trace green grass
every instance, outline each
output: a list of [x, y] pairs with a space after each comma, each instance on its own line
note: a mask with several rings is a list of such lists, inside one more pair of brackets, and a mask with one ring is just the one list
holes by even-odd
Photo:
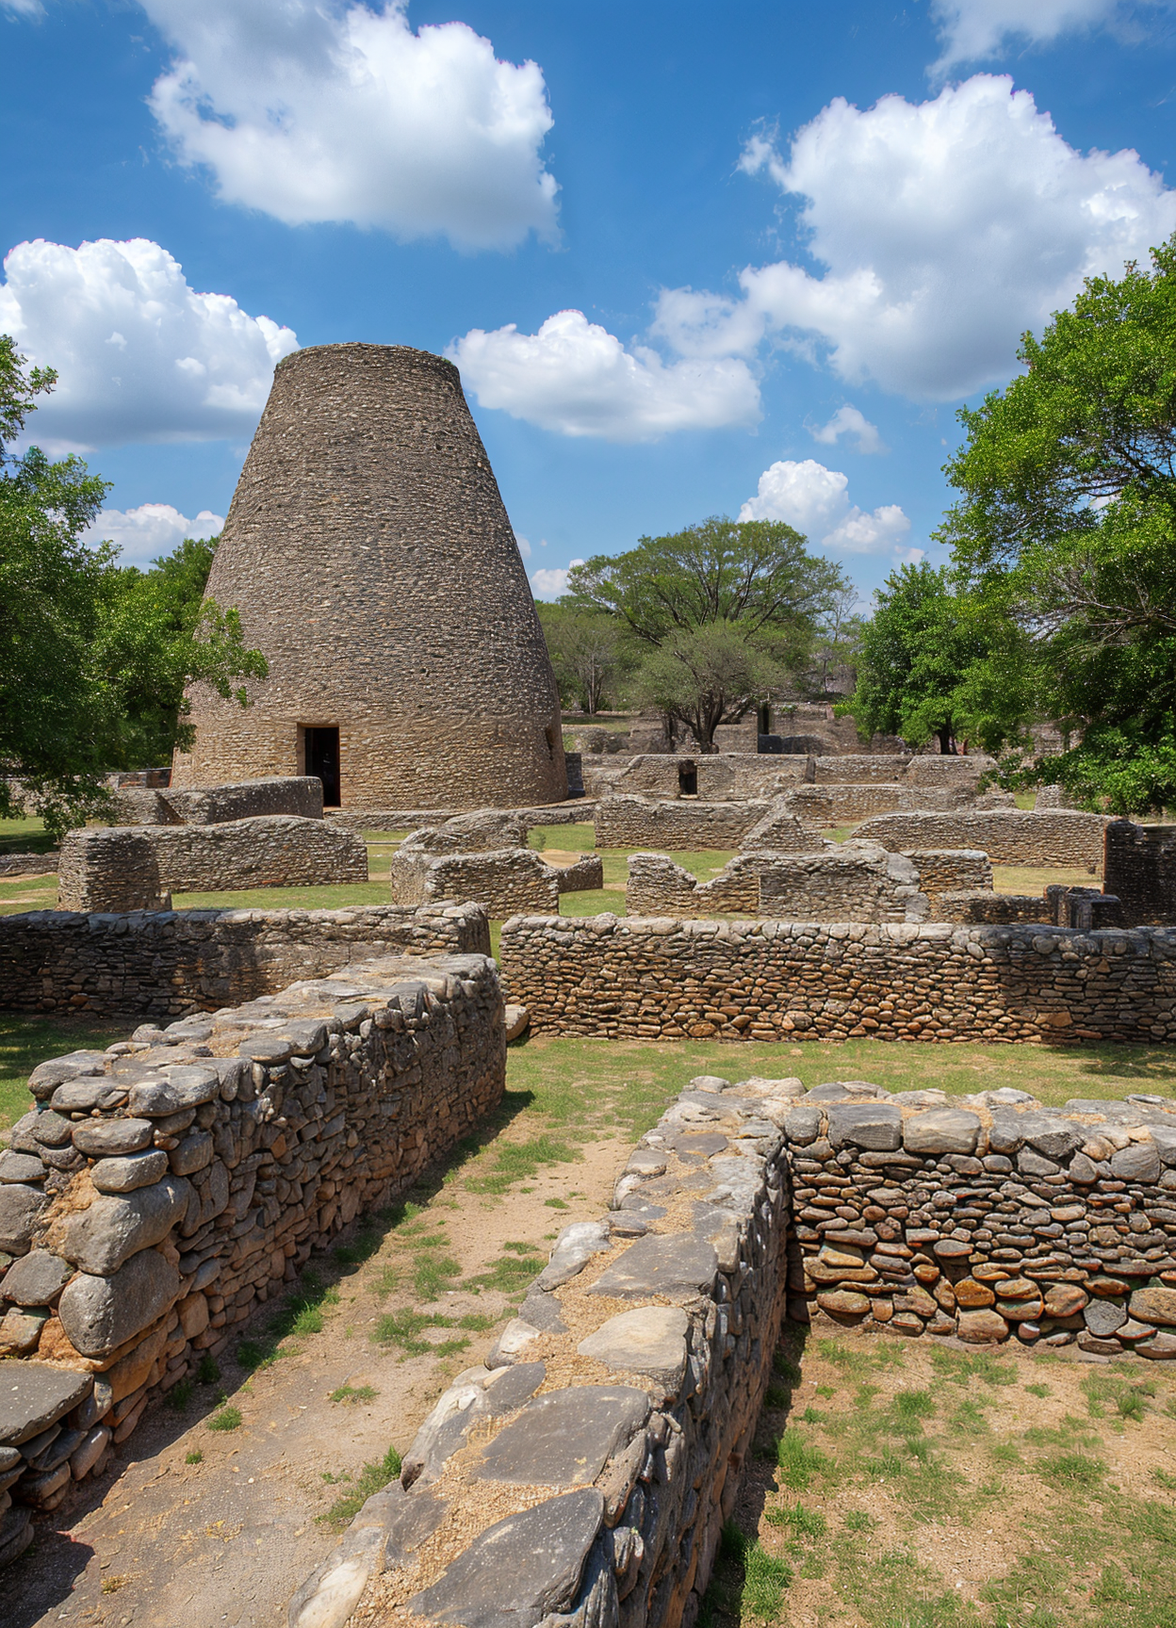
[[209, 1430], [220, 1432], [228, 1432], [239, 1428], [242, 1422], [242, 1415], [239, 1409], [234, 1405], [224, 1405], [208, 1421], [207, 1426]]
[[197, 1448], [188, 1452], [185, 1457], [185, 1463], [195, 1465], [203, 1462], [203, 1452]]
[[280, 1308], [268, 1321], [261, 1332], [243, 1340], [237, 1345], [236, 1358], [239, 1365], [250, 1372], [269, 1366], [287, 1353], [282, 1343], [292, 1337], [313, 1335], [322, 1332], [325, 1323], [324, 1308], [339, 1303], [339, 1292], [335, 1286], [321, 1284], [313, 1273], [307, 1272], [297, 1290], [286, 1297]]
[[338, 1476], [324, 1475], [324, 1480], [332, 1484], [347, 1484], [348, 1490], [339, 1496], [326, 1513], [315, 1518], [335, 1530], [341, 1530], [348, 1525], [369, 1497], [380, 1491], [401, 1472], [401, 1454], [391, 1445], [382, 1459], [376, 1463], [365, 1463], [356, 1478], [346, 1473]]
[[354, 1387], [345, 1383], [330, 1394], [329, 1400], [334, 1403], [357, 1404], [374, 1400], [379, 1394], [378, 1390], [369, 1385]]
[[43, 853], [52, 850], [54, 844], [45, 831], [44, 824], [40, 818], [26, 817], [11, 819], [0, 819], [0, 854], [23, 853]]
[[0, 1012], [0, 1129], [4, 1129], [33, 1106], [27, 1088], [28, 1075], [42, 1061], [76, 1049], [102, 1049], [129, 1034], [138, 1019], [103, 1021], [28, 1016]]
[[227, 892], [173, 893], [173, 907], [178, 910], [215, 909], [340, 909], [348, 906], [386, 904], [390, 902], [387, 882], [310, 887], [272, 887]]
[[56, 909], [57, 893], [56, 874], [41, 877], [29, 876], [11, 878], [0, 882], [0, 915], [13, 915], [42, 910]]

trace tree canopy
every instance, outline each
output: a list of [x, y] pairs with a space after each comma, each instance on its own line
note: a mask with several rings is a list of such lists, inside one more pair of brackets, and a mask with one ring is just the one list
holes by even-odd
[[1090, 278], [1070, 310], [1056, 314], [1040, 340], [1026, 334], [1019, 355], [1026, 372], [962, 417], [969, 439], [945, 470], [964, 497], [949, 511], [938, 537], [952, 546], [960, 589], [992, 629], [1013, 628], [1017, 636], [994, 639], [992, 652], [969, 676], [973, 703], [986, 713], [992, 736], [1015, 745], [1033, 714], [1057, 720], [1081, 739], [1072, 749], [1036, 764], [1028, 778], [1058, 780], [1080, 799], [1124, 813], [1176, 803], [1176, 238], [1153, 252], [1149, 268], [1129, 264], [1122, 279]]
[[572, 703], [590, 715], [599, 712], [607, 701], [619, 702], [623, 697], [628, 676], [636, 664], [626, 631], [613, 616], [560, 603], [540, 603], [537, 608], [562, 699]]
[[183, 689], [189, 680], [204, 679], [225, 696], [247, 701], [241, 679], [265, 675], [264, 657], [245, 647], [237, 614], [199, 597], [193, 587], [206, 544], [182, 545], [178, 558], [146, 573], [119, 565], [112, 545], [89, 546], [82, 540], [110, 487], [74, 455], [55, 462], [35, 446], [19, 456], [8, 450], [35, 407], [35, 396], [54, 387], [52, 370], [27, 369], [11, 338], [0, 336], [0, 598], [6, 609], [0, 620], [0, 813], [14, 813], [31, 801], [55, 834], [103, 809], [102, 773], [164, 760], [190, 731], [184, 720]]

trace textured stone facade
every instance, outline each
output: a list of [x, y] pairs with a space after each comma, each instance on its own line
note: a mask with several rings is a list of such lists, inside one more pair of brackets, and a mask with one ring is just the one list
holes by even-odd
[[81, 1012], [117, 1016], [133, 1013], [169, 1018], [275, 993], [300, 976], [325, 976], [352, 964], [391, 954], [490, 953], [486, 912], [470, 904], [407, 910], [388, 905], [338, 910], [224, 910], [92, 915], [47, 911], [0, 917], [0, 1009], [35, 1012]]
[[1103, 883], [1105, 891], [1119, 897], [1127, 925], [1176, 923], [1176, 825], [1145, 825], [1116, 819], [1106, 826]]
[[812, 852], [823, 848], [823, 839], [814, 836], [811, 830], [790, 809], [785, 797], [774, 801], [763, 816], [745, 835], [738, 846], [744, 851], [763, 849], [775, 852]]
[[532, 1031], [643, 1039], [691, 1038], [820, 1040], [858, 1037], [914, 1041], [1120, 1041], [1147, 1045], [1176, 1039], [1176, 931], [1166, 929], [1084, 932], [1041, 926], [868, 925], [651, 919], [603, 915], [589, 919], [518, 917], [503, 927], [499, 954], [511, 999], [529, 1008]]
[[660, 799], [676, 799], [686, 794], [710, 802], [771, 797], [811, 776], [810, 760], [763, 754], [730, 752], [714, 754], [640, 754], [623, 761], [605, 758], [582, 763], [585, 789], [589, 795], [637, 795]]
[[252, 705], [246, 711], [199, 685], [191, 692], [194, 750], [176, 757], [172, 784], [184, 788], [254, 777], [309, 773], [306, 729], [338, 729], [338, 770], [342, 807], [475, 807], [557, 801], [567, 795], [558, 695], [523, 564], [483, 445], [467, 407], [456, 368], [440, 357], [403, 347], [348, 344], [305, 348], [282, 360], [228, 514], [207, 590], [220, 604], [239, 608], [246, 642], [263, 650], [270, 676], [249, 686]]
[[1008, 1089], [951, 1099], [937, 1091], [891, 1093], [860, 1082], [826, 1084], [806, 1093], [796, 1081], [795, 1104], [783, 1122], [792, 1186], [794, 1232], [803, 1254], [792, 1281], [811, 1309], [841, 1323], [917, 1336], [925, 1332], [983, 1344], [1015, 1337], [1028, 1346], [1077, 1345], [1097, 1355], [1176, 1359], [1176, 1114], [1153, 1098], [1123, 1102], [1076, 1099], [1053, 1111], [1022, 1092]]
[[517, 913], [549, 912], [558, 915], [559, 873], [530, 848], [512, 848], [495, 851], [436, 855], [421, 851], [393, 853], [390, 864], [392, 902], [407, 908], [444, 900], [477, 902], [492, 919], [503, 919]]
[[527, 846], [528, 821], [517, 812], [501, 810], [480, 810], [449, 819], [437, 826], [425, 826], [412, 830], [401, 845], [399, 853], [425, 852], [433, 855], [484, 852]]
[[999, 809], [987, 811], [896, 813], [869, 819], [854, 834], [877, 841], [892, 850], [907, 851], [918, 848], [966, 848], [983, 850], [995, 865], [1051, 865], [1087, 868], [1093, 875], [1101, 868], [1103, 856], [1103, 833], [1109, 818], [1095, 814], [1065, 810], [1043, 812]]
[[159, 908], [158, 899], [172, 892], [226, 891], [266, 887], [365, 883], [368, 879], [367, 850], [362, 838], [333, 828], [321, 820], [275, 815], [212, 825], [86, 828], [69, 832], [63, 841], [59, 869], [59, 907], [66, 910], [111, 911]]
[[947, 890], [932, 897], [932, 918], [937, 921], [970, 924], [1004, 925], [1039, 922], [1056, 924], [1055, 912], [1044, 895], [1022, 895], [998, 894], [990, 889]]
[[640, 847], [686, 851], [735, 849], [768, 811], [768, 805], [761, 801], [726, 802], [658, 801], [632, 796], [603, 797], [596, 805], [594, 822], [597, 848]]
[[906, 855], [914, 864], [919, 874], [921, 890], [930, 897], [951, 891], [992, 891], [993, 875], [991, 862], [987, 853], [974, 849], [906, 849]]
[[705, 884], [666, 857], [654, 854], [635, 854], [629, 859], [626, 907], [634, 916], [748, 913], [763, 918], [820, 922], [906, 922], [926, 919], [929, 903], [919, 889], [919, 873], [907, 857], [888, 854], [874, 844], [848, 843], [823, 853], [796, 855], [758, 851], [738, 855]]
[[[481, 1367], [467, 1369], [441, 1397], [405, 1456], [400, 1484], [371, 1498], [333, 1555], [316, 1570], [290, 1604], [289, 1628], [342, 1628], [374, 1576], [374, 1621], [409, 1616], [417, 1623], [543, 1623], [548, 1628], [671, 1628], [696, 1621], [725, 1521], [732, 1515], [785, 1308], [788, 1247], [786, 1168], [778, 1126], [790, 1106], [773, 1081], [753, 1081], [721, 1095], [718, 1081], [699, 1079], [677, 1099], [636, 1149], [617, 1187], [609, 1215], [565, 1228], [515, 1318]], [[439, 1561], [417, 1552], [443, 1522], [460, 1538]]]
[[188, 825], [210, 825], [264, 816], [286, 815], [309, 819], [321, 819], [323, 814], [323, 783], [314, 776], [291, 776], [259, 779], [198, 789], [169, 788], [158, 794], [180, 823]]
[[[0, 1449], [13, 1503], [6, 1526], [58, 1507], [75, 1481], [102, 1470], [148, 1409], [209, 1354], [224, 1350], [233, 1329], [359, 1214], [404, 1192], [423, 1169], [468, 1134], [501, 1099], [505, 1075], [503, 1006], [494, 964], [482, 955], [429, 960], [395, 959], [358, 967], [336, 978], [296, 984], [269, 1000], [159, 1029], [146, 1025], [106, 1052], [79, 1052], [39, 1065], [29, 1080], [36, 1107], [16, 1123], [0, 1179], [0, 1355], [6, 1356]], [[57, 1387], [46, 1418], [45, 1391]]]

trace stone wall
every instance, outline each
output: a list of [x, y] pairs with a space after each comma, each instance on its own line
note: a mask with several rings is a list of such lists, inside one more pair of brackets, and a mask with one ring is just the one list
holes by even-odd
[[500, 1100], [506, 1075], [503, 1006], [494, 964], [482, 955], [429, 960], [388, 959], [317, 982], [301, 982], [268, 999], [160, 1030], [146, 1025], [104, 1053], [75, 1053], [40, 1065], [29, 1079], [35, 1105], [13, 1128], [11, 1150], [0, 1157], [0, 1356], [8, 1357], [0, 1409], [0, 1460], [13, 1502], [0, 1537], [12, 1559], [33, 1511], [55, 1509], [74, 1482], [101, 1469], [150, 1407], [210, 1353], [222, 1351], [232, 1331], [358, 1214], [405, 1192], [422, 1170], [469, 1133]]
[[634, 915], [710, 915], [746, 913], [765, 918], [822, 922], [900, 922], [925, 919], [928, 907], [915, 867], [904, 856], [888, 854], [874, 844], [850, 843], [823, 853], [798, 855], [759, 851], [739, 854], [705, 884], [663, 855], [639, 854], [629, 857], [626, 909]]
[[988, 811], [933, 812], [890, 814], [867, 820], [854, 835], [875, 840], [890, 849], [906, 851], [918, 848], [968, 848], [984, 850], [995, 865], [1052, 865], [1084, 868], [1095, 874], [1102, 866], [1104, 828], [1110, 822], [1106, 816], [1065, 810], [1043, 812], [999, 809]]
[[909, 796], [905, 788], [896, 783], [867, 782], [861, 783], [838, 783], [798, 786], [781, 799], [782, 806], [792, 813], [811, 833], [856, 823], [872, 816], [897, 810], [907, 804]]
[[81, 1012], [117, 1016], [129, 1013], [173, 1018], [196, 1009], [207, 1009], [275, 993], [299, 976], [324, 976], [353, 963], [397, 953], [433, 954], [490, 952], [486, 913], [474, 904], [427, 907], [416, 911], [389, 906], [354, 907], [342, 910], [226, 910], [92, 915], [46, 911], [0, 917], [0, 1009], [33, 1012]]
[[323, 813], [322, 781], [312, 775], [264, 778], [197, 789], [170, 788], [159, 794], [182, 823], [192, 825], [209, 825], [269, 815], [287, 815], [321, 820]]
[[867, 925], [648, 919], [601, 916], [575, 919], [515, 918], [502, 928], [500, 959], [511, 997], [529, 1008], [532, 1031], [646, 1039], [692, 1038], [820, 1040], [865, 1036], [889, 1040], [956, 1041], [1122, 1041], [1148, 1045], [1176, 1039], [1176, 931], [1167, 929], [1085, 932], [1042, 926]]
[[1176, 825], [1152, 824], [1146, 825], [1116, 819], [1106, 825], [1103, 888], [1120, 899], [1125, 922], [1129, 925], [1176, 923]]
[[368, 880], [367, 850], [360, 837], [333, 828], [321, 820], [279, 815], [235, 820], [222, 824], [145, 827], [93, 827], [69, 832], [63, 840], [59, 868], [59, 904], [62, 909], [100, 911], [158, 908], [159, 897], [170, 892], [227, 891], [261, 887], [363, 883]]
[[697, 797], [709, 802], [769, 797], [812, 776], [808, 760], [802, 757], [793, 759], [751, 751], [708, 754], [640, 754], [623, 763], [584, 765], [585, 774], [593, 777], [594, 788], [607, 784], [615, 795], [629, 794], [661, 799], [677, 799], [682, 795], [681, 774], [695, 774]]
[[404, 840], [399, 851], [403, 853], [418, 851], [434, 854], [487, 852], [526, 846], [529, 826], [525, 817], [514, 811], [487, 809], [453, 817], [436, 825], [428, 825], [412, 830]]
[[597, 848], [652, 848], [687, 851], [736, 849], [747, 833], [769, 812], [767, 803], [759, 801], [709, 803], [689, 801], [656, 801], [633, 796], [604, 797], [597, 803], [594, 822]]
[[812, 758], [808, 779], [818, 785], [843, 784], [896, 783], [904, 776], [912, 760], [909, 754], [873, 754], [864, 753], [845, 759], [839, 756], [819, 755]]
[[51, 874], [57, 870], [58, 856], [56, 849], [47, 853], [37, 854], [28, 853], [12, 854], [0, 854], [0, 877], [23, 875], [42, 875]]
[[820, 851], [824, 846], [824, 839], [818, 837], [790, 810], [786, 796], [775, 799], [761, 819], [746, 832], [739, 845], [743, 851], [765, 849], [774, 852], [807, 852]]
[[566, 893], [602, 889], [604, 882], [602, 857], [597, 854], [582, 855], [569, 866], [552, 867], [555, 871], [559, 892]]
[[[696, 1621], [725, 1519], [732, 1515], [785, 1308], [788, 1230], [780, 1125], [790, 1105], [772, 1081], [752, 1081], [720, 1094], [720, 1081], [702, 1078], [680, 1096], [630, 1157], [607, 1217], [565, 1228], [520, 1310], [482, 1366], [464, 1371], [439, 1400], [404, 1458], [400, 1483], [370, 1499], [339, 1546], [298, 1592], [288, 1611], [289, 1628], [340, 1628], [365, 1597], [373, 1621], [545, 1625], [552, 1628], [671, 1628]], [[446, 1533], [442, 1560], [428, 1537]]]
[[530, 848], [508, 848], [493, 852], [433, 855], [427, 852], [400, 850], [390, 857], [391, 899], [400, 906], [420, 906], [442, 900], [475, 901], [493, 919], [503, 919], [515, 913], [540, 911], [558, 915], [559, 885], [558, 872]]
[[910, 859], [918, 871], [922, 891], [932, 897], [950, 891], [991, 891], [993, 886], [992, 866], [988, 854], [976, 849], [923, 849], [906, 851], [906, 857]]
[[811, 1307], [840, 1322], [916, 1335], [928, 1332], [978, 1343], [1006, 1340], [1012, 1331], [1025, 1344], [1051, 1347], [1075, 1342], [1092, 1353], [1115, 1356], [1131, 1351], [1162, 1361], [1176, 1357], [1176, 1111], [1153, 1096], [1118, 1102], [1076, 1099], [1052, 1111], [1021, 1091], [1005, 1089], [953, 1100], [940, 1091], [891, 1093], [860, 1082], [832, 1083], [805, 1093], [797, 1080], [795, 1105], [783, 1123], [792, 1175], [793, 1221], [804, 1260], [795, 1280]]
[[945, 891], [932, 897], [932, 918], [937, 921], [970, 924], [1008, 925], [1039, 922], [1056, 924], [1056, 914], [1044, 895], [1016, 895], [996, 893], [990, 889], [965, 889]]

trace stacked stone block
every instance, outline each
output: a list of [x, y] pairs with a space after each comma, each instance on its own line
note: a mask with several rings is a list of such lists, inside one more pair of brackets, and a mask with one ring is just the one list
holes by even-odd
[[943, 893], [963, 891], [993, 891], [993, 875], [991, 861], [985, 852], [975, 849], [906, 849], [906, 856], [915, 866], [919, 874], [920, 888], [933, 900]]
[[918, 871], [906, 856], [888, 854], [876, 845], [852, 842], [815, 854], [784, 854], [761, 851], [740, 853], [705, 884], [663, 855], [633, 854], [628, 863], [627, 909], [635, 915], [712, 915], [741, 912], [772, 919], [849, 922], [914, 921], [926, 918], [929, 902], [920, 891]]
[[519, 912], [547, 912], [557, 915], [560, 890], [559, 873], [545, 862], [535, 850], [523, 847], [484, 852], [434, 855], [424, 851], [397, 851], [390, 860], [391, 897], [401, 907], [417, 907], [444, 900], [473, 901], [480, 905], [492, 919], [503, 919]]
[[1135, 925], [1144, 923], [1169, 924], [1176, 922], [1176, 826], [1156, 824], [1145, 825], [1116, 819], [1106, 825], [1103, 882], [1106, 892], [1120, 899], [1126, 924]]
[[1042, 812], [1011, 809], [884, 814], [866, 821], [855, 834], [860, 838], [874, 840], [894, 851], [930, 848], [982, 849], [996, 865], [1048, 865], [1082, 867], [1094, 874], [1102, 866], [1104, 829], [1109, 822], [1107, 816], [1068, 810]]
[[693, 851], [709, 849], [735, 849], [769, 811], [768, 803], [758, 800], [730, 802], [657, 801], [643, 797], [626, 795], [603, 797], [596, 805], [594, 824], [597, 848], [648, 848]]
[[504, 1008], [493, 963], [482, 955], [389, 959], [161, 1030], [148, 1023], [105, 1052], [76, 1052], [38, 1066], [28, 1082], [36, 1104], [13, 1128], [10, 1150], [0, 1158], [0, 1356], [7, 1357], [0, 1397], [0, 1474], [12, 1502], [0, 1521], [0, 1560], [14, 1558], [29, 1540], [31, 1513], [56, 1509], [74, 1483], [99, 1470], [148, 1409], [208, 1353], [223, 1350], [232, 1330], [361, 1212], [407, 1189], [422, 1169], [469, 1133], [502, 1096], [505, 1068]]

